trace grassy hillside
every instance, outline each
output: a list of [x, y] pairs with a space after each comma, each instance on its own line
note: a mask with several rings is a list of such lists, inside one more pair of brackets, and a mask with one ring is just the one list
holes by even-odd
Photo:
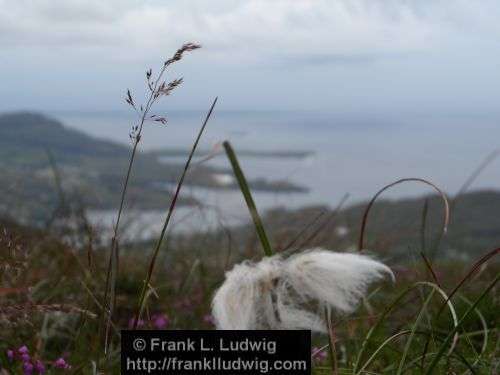
[[[368, 217], [366, 232], [366, 247], [393, 259], [409, 260], [408, 255], [413, 253], [416, 257], [422, 246], [431, 253], [442, 228], [444, 211], [442, 199], [434, 195], [415, 198], [395, 200], [381, 199], [375, 203]], [[284, 208], [276, 208], [265, 215], [264, 220], [278, 247], [284, 247], [294, 236], [301, 235], [302, 240], [297, 242], [295, 246], [325, 246], [329, 248], [341, 249], [356, 248], [362, 219], [367, 203], [348, 206], [337, 213], [327, 207], [310, 207], [297, 210], [288, 210]], [[451, 200], [451, 219], [447, 233], [440, 241], [440, 256], [450, 256], [456, 258], [473, 259], [485, 249], [494, 247], [500, 243], [500, 191], [477, 191], [465, 194], [455, 201]], [[424, 237], [422, 237], [422, 223], [425, 202], [428, 202]]]

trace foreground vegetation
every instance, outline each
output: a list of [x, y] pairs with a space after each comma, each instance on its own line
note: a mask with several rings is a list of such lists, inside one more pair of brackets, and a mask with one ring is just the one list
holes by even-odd
[[[102, 308], [106, 275], [105, 249], [93, 248], [91, 241], [79, 249], [64, 244], [50, 234], [2, 222], [1, 253], [0, 354], [2, 366], [12, 373], [22, 373], [22, 360], [9, 360], [8, 351], [27, 346], [32, 359], [42, 361], [47, 369], [55, 372], [92, 373], [94, 368], [105, 373], [119, 373], [119, 329], [129, 328], [147, 265], [144, 246], [128, 249], [121, 255], [112, 332], [108, 351], [104, 351], [105, 314]], [[487, 289], [500, 271], [498, 264], [483, 263], [451, 299], [451, 305], [445, 306], [442, 293], [450, 294], [471, 269], [470, 263], [437, 260], [432, 266], [434, 277], [423, 261], [390, 265], [396, 272], [396, 284], [387, 283], [374, 291], [353, 317], [333, 317], [337, 373], [395, 373], [402, 362], [402, 373], [424, 373], [444, 344], [446, 355], [440, 360], [434, 373], [462, 372], [469, 369], [472, 373], [493, 374], [497, 370], [500, 338], [498, 334], [498, 286], [493, 287], [466, 317], [466, 311]], [[249, 257], [258, 258], [261, 251], [259, 243], [246, 243], [232, 248], [225, 234], [217, 234], [172, 240], [162, 248], [157, 266], [158, 271], [153, 277], [146, 310], [138, 325], [147, 329], [213, 329], [209, 304], [214, 290], [222, 282], [224, 270]], [[327, 354], [328, 337], [314, 337], [316, 373], [332, 373]], [[62, 357], [72, 368], [56, 369], [55, 361]], [[462, 322], [457, 331], [457, 342], [448, 338], [457, 321]], [[365, 341], [371, 329], [370, 339]]]

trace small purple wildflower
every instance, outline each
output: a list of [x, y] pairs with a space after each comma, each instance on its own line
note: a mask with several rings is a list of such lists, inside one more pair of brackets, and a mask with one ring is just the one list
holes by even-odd
[[39, 360], [38, 359], [35, 363], [35, 368], [39, 375], [40, 374], [45, 374], [46, 370], [45, 365]]
[[32, 363], [30, 362], [25, 362], [23, 365], [23, 373], [26, 375], [31, 375], [33, 372], [34, 367]]
[[157, 329], [165, 329], [168, 327], [169, 323], [169, 317], [164, 314], [158, 314], [152, 316], [152, 320], [153, 326]]
[[18, 350], [17, 350], [19, 354], [29, 354], [29, 350], [26, 345], [21, 346]]
[[24, 362], [29, 362], [31, 359], [30, 355], [26, 353], [25, 353], [21, 355], [21, 360]]
[[61, 369], [69, 369], [71, 366], [66, 362], [64, 358], [60, 357], [54, 363], [54, 367]]
[[13, 350], [9, 349], [6, 353], [7, 353], [7, 358], [10, 360], [8, 361], [13, 361], [15, 356], [15, 354]]

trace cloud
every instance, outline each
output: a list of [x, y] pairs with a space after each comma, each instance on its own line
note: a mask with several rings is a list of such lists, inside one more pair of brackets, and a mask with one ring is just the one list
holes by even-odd
[[0, 68], [7, 73], [0, 87], [0, 108], [34, 107], [81, 108], [106, 108], [120, 104], [124, 88], [143, 87], [143, 69], [156, 67], [183, 43], [189, 41], [200, 42], [204, 48], [171, 70], [172, 77], [186, 76], [184, 87], [169, 100], [169, 106], [185, 108], [205, 108], [207, 96], [220, 95], [226, 108], [305, 108], [350, 111], [392, 112], [396, 108], [472, 108], [476, 111], [495, 108], [500, 88], [496, 63], [500, 55], [500, 25], [497, 21], [500, 4], [495, 0], [292, 0], [0, 0]]
[[209, 2], [198, 0], [144, 1], [132, 0], [38, 0], [0, 0], [0, 46], [4, 48], [38, 48], [55, 47], [68, 50], [91, 49], [100, 54], [105, 53], [112, 58], [127, 58], [130, 54], [148, 56], [159, 50], [173, 50], [182, 42], [192, 40], [202, 43], [209, 48], [210, 56], [219, 61], [257, 63], [284, 58], [303, 63], [347, 63], [387, 56], [423, 51], [436, 47], [455, 34], [475, 33], [496, 34], [499, 28], [493, 15], [498, 6], [492, 1], [477, 2], [467, 1], [333, 0], [226, 0]]

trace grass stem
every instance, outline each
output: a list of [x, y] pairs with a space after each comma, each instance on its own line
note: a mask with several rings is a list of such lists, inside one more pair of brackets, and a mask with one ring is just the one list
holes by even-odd
[[254, 225], [262, 246], [265, 256], [271, 256], [275, 253], [272, 248], [256, 206], [251, 193], [249, 186], [241, 168], [235, 153], [232, 147], [228, 141], [224, 141], [223, 144], [226, 154], [231, 164], [234, 173], [251, 215]]
[[157, 241], [151, 257], [146, 277], [141, 292], [134, 320], [133, 328], [136, 329], [143, 307], [147, 290], [149, 286], [156, 262], [158, 254], [165, 237], [167, 229], [174, 211], [176, 204], [188, 170], [202, 135], [215, 106], [218, 99], [216, 96], [206, 116], [202, 126], [199, 131], [191, 150], [176, 188], [176, 190], [170, 204], [165, 221], [164, 221], [160, 235]]

